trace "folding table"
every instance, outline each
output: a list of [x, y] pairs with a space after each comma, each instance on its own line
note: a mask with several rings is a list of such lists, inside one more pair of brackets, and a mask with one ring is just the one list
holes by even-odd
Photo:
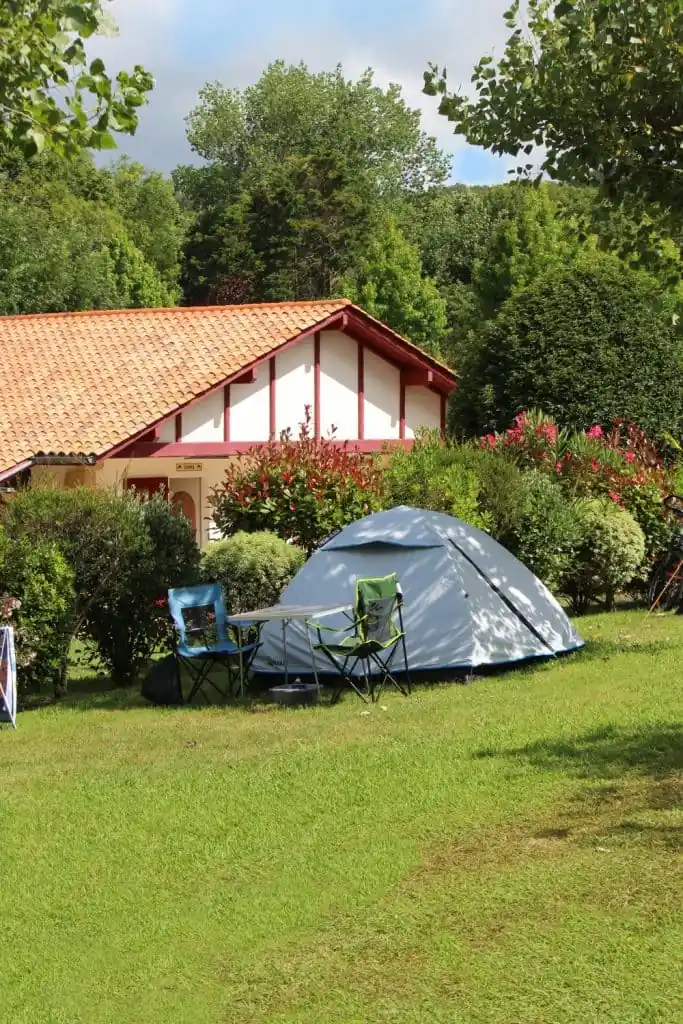
[[[280, 604], [234, 615], [228, 616], [227, 621], [229, 625], [242, 626], [256, 623], [260, 624], [273, 621], [280, 621], [282, 628], [285, 685], [288, 685], [289, 679], [286, 630], [288, 624], [294, 621], [308, 621], [348, 611], [352, 607], [349, 603], [330, 605], [294, 605]], [[319, 692], [320, 687], [315, 660], [315, 656], [309, 630], [307, 629], [307, 634], [314, 676]]]

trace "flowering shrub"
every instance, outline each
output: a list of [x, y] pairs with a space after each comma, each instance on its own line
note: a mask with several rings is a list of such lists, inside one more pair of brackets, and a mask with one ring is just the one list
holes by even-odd
[[239, 531], [271, 531], [284, 539], [293, 541], [309, 552], [329, 533], [381, 508], [382, 475], [378, 464], [347, 444], [336, 444], [332, 438], [316, 438], [311, 435], [310, 407], [306, 407], [306, 419], [301, 425], [298, 438], [294, 439], [290, 431], [283, 432], [279, 442], [252, 446], [244, 458], [233, 460], [226, 471], [224, 480], [209, 497], [215, 523], [225, 537]]

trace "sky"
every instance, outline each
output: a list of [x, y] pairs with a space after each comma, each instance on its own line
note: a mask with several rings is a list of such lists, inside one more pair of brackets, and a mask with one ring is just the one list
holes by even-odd
[[258, 4], [233, 0], [111, 0], [108, 9], [119, 25], [118, 37], [99, 41], [91, 48], [105, 59], [109, 72], [141, 64], [154, 74], [156, 85], [134, 138], [119, 136], [119, 150], [148, 166], [167, 172], [180, 163], [192, 162], [193, 156], [186, 140], [184, 119], [197, 101], [198, 91], [206, 81], [217, 80], [227, 87], [243, 88], [256, 80], [269, 63], [280, 58], [294, 64], [302, 60], [314, 71], [329, 70], [341, 63], [347, 77], [354, 78], [371, 66], [379, 84], [399, 83], [409, 106], [423, 110], [423, 125], [453, 157], [452, 179], [472, 184], [487, 184], [507, 180], [507, 163], [454, 137], [448, 121], [437, 114], [438, 101], [422, 95], [422, 75], [430, 61], [447, 67], [451, 86], [469, 86], [473, 64], [484, 54], [500, 55], [507, 35], [502, 16], [509, 0], [259, 0]]

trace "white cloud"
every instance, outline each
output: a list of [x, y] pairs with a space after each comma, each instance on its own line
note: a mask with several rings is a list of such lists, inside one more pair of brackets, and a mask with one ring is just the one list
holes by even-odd
[[[380, 84], [401, 83], [408, 104], [422, 109], [424, 127], [445, 148], [456, 154], [465, 144], [453, 136], [449, 123], [437, 113], [438, 101], [422, 95], [422, 75], [430, 60], [447, 66], [452, 87], [469, 84], [472, 66], [483, 53], [500, 52], [507, 33], [501, 17], [508, 0], [427, 0], [409, 16], [400, 8], [393, 20], [371, 7], [370, 23], [355, 25], [345, 10], [344, 0], [331, 0], [317, 6], [314, 21], [306, 9], [291, 2], [267, 4], [248, 15], [234, 0], [114, 0], [109, 9], [121, 26], [117, 39], [98, 40], [95, 48], [113, 70], [141, 63], [155, 74], [156, 86], [148, 107], [141, 112], [139, 134], [133, 139], [121, 138], [120, 149], [147, 164], [167, 170], [192, 158], [185, 139], [184, 119], [196, 101], [198, 91], [207, 80], [217, 79], [229, 86], [243, 87], [256, 79], [269, 62], [279, 58], [294, 62], [305, 60], [312, 69], [330, 68], [339, 62], [351, 77], [372, 66]], [[217, 40], [221, 40], [221, 55], [217, 55]]]

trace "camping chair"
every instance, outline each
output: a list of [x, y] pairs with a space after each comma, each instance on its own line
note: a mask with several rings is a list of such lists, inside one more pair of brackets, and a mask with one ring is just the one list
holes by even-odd
[[[387, 682], [392, 684], [406, 697], [411, 691], [402, 612], [403, 597], [396, 575], [392, 574], [382, 578], [359, 579], [356, 583], [353, 623], [343, 630], [323, 626], [316, 622], [308, 623], [317, 630], [318, 641], [313, 650], [321, 652], [331, 662], [342, 681], [332, 700], [333, 704], [338, 701], [346, 683], [367, 703], [368, 696], [374, 701], [378, 700]], [[391, 668], [400, 645], [402, 649], [405, 671], [406, 686], [402, 685], [392, 673]], [[352, 633], [337, 642], [324, 642], [323, 632], [338, 634]], [[359, 662], [363, 671], [364, 690], [360, 689], [353, 674]]]
[[[228, 637], [227, 616], [220, 583], [170, 589], [168, 593], [169, 609], [174, 625], [174, 653], [179, 669], [184, 665], [193, 681], [187, 700], [191, 702], [200, 689], [207, 702], [211, 703], [203, 688], [208, 683], [223, 697], [234, 694], [236, 682], [243, 694], [245, 672], [259, 646], [258, 640], [246, 643], [236, 643]], [[218, 664], [224, 666], [228, 674], [228, 693], [224, 692], [210, 676], [211, 669]]]

